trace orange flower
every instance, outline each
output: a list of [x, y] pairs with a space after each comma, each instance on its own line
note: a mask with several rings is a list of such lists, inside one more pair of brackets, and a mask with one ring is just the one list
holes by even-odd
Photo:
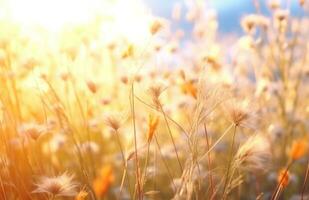
[[153, 33], [153, 35], [157, 33], [159, 30], [160, 32], [160, 28], [161, 30], [163, 26], [162, 20], [161, 22], [159, 19], [157, 19], [153, 21], [150, 26], [150, 31], [152, 35]]
[[110, 187], [114, 180], [113, 170], [111, 166], [109, 165], [102, 167], [98, 176], [93, 182], [93, 188], [95, 193], [97, 197], [103, 197], [108, 191]]
[[98, 87], [94, 82], [89, 80], [89, 81], [86, 82], [88, 88], [92, 93], [96, 93], [98, 91]]
[[122, 54], [121, 56], [123, 59], [131, 57], [134, 55], [134, 46], [131, 44], [130, 43]]
[[295, 141], [294, 140], [292, 146], [289, 152], [288, 153], [289, 157], [294, 160], [296, 160], [302, 157], [307, 151], [308, 147], [307, 140], [305, 139], [299, 139]]
[[197, 89], [194, 85], [192, 81], [187, 81], [189, 82], [183, 82], [185, 83], [181, 84], [181, 89], [184, 94], [189, 94], [196, 99], [197, 97]]
[[157, 116], [149, 115], [148, 124], [148, 128], [147, 139], [149, 143], [152, 139], [154, 134], [159, 122], [159, 117]]
[[279, 172], [277, 180], [279, 184], [279, 186], [284, 187], [286, 187], [287, 186], [289, 182], [289, 178], [290, 176], [288, 170], [284, 169], [281, 169], [283, 170], [279, 170], [281, 171]]
[[302, 6], [304, 6], [305, 2], [305, 0], [299, 0], [299, 4]]

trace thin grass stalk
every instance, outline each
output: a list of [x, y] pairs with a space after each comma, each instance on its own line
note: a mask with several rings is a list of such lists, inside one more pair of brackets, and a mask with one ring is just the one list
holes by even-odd
[[309, 159], [307, 162], [307, 166], [304, 180], [301, 193], [301, 200], [304, 200], [304, 195], [308, 179], [309, 173]]
[[169, 134], [173, 145], [176, 156], [181, 172], [181, 173], [183, 172], [183, 168], [180, 161], [178, 153], [174, 139], [171, 131], [170, 126], [167, 119], [166, 115], [161, 104], [159, 104], [160, 109], [164, 117], [164, 118], [168, 131]]
[[138, 199], [140, 200], [142, 199], [141, 190], [140, 176], [139, 167], [139, 162], [137, 148], [137, 138], [136, 127], [135, 110], [134, 93], [134, 81], [132, 81], [131, 86], [131, 95], [130, 102], [131, 104], [132, 120], [134, 132], [134, 144], [135, 152], [136, 170], [136, 177], [137, 183]]
[[[189, 136], [186, 130], [178, 123], [169, 116], [167, 115], [165, 115], [168, 120], [172, 122], [173, 122], [173, 123], [181, 132], [185, 134], [185, 135], [189, 140]], [[143, 100], [137, 96], [135, 96], [136, 99], [148, 107], [162, 114], [162, 112], [160, 110], [153, 106], [147, 103]]]
[[146, 182], [147, 172], [148, 163], [150, 152], [150, 141], [147, 145], [147, 151], [146, 160], [144, 166], [144, 168], [143, 173], [144, 171], [142, 178], [142, 186], [143, 196], [144, 194], [144, 186]]
[[285, 177], [293, 163], [293, 161], [290, 161], [286, 168], [284, 173], [285, 173], [282, 177], [280, 181], [278, 183], [275, 190], [274, 191], [272, 195], [271, 200], [277, 200], [279, 197], [280, 193], [281, 193], [283, 188], [282, 187], [282, 183]]
[[176, 186], [173, 180], [173, 177], [171, 172], [168, 166], [168, 164], [165, 159], [162, 153], [160, 144], [159, 143], [156, 135], [154, 135], [157, 146], [162, 160], [167, 170], [169, 178], [170, 178], [173, 185], [174, 189], [176, 189]]
[[[129, 188], [131, 198], [132, 198], [131, 189], [130, 181], [129, 179], [129, 175], [127, 173], [127, 162], [125, 157], [124, 150], [122, 146], [118, 131], [115, 131], [116, 139], [121, 152], [121, 154], [123, 161], [123, 166], [124, 168], [123, 175], [120, 188], [119, 197], [121, 199], [122, 192], [123, 186], [124, 181], [127, 180], [127, 183]], [[127, 176], [127, 179], [126, 178]]]
[[226, 189], [228, 185], [229, 176], [231, 165], [232, 165], [233, 155], [234, 148], [235, 138], [236, 133], [237, 125], [234, 125], [234, 128], [232, 138], [232, 142], [230, 150], [230, 154], [229, 159], [228, 166], [226, 174], [226, 177], [223, 189], [223, 194], [222, 198], [225, 199], [227, 198]]
[[[211, 171], [211, 156], [209, 152], [208, 157], [208, 166], [209, 176], [210, 192], [209, 196], [210, 198], [213, 194], [214, 190], [213, 183], [213, 179]], [[208, 133], [206, 125], [206, 123], [202, 124], [204, 125], [204, 131], [206, 140], [207, 150], [208, 152], [210, 147], [210, 146]]]
[[206, 153], [199, 158], [199, 162], [203, 160], [207, 155], [208, 157], [208, 155], [216, 146], [223, 138], [229, 131], [234, 125], [232, 123], [224, 132], [217, 140], [210, 148]]

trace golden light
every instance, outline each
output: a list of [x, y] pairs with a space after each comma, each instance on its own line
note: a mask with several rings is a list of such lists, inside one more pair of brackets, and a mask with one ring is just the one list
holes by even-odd
[[89, 20], [91, 14], [94, 10], [96, 4], [96, 0], [91, 0], [92, 3], [86, 3], [89, 1], [79, 0], [68, 0], [64, 1], [60, 0], [55, 0], [51, 1], [47, 0], [29, 0], [25, 1], [15, 0], [11, 0], [9, 1], [4, 1], [5, 6], [7, 15], [13, 20], [21, 23], [25, 25], [37, 25], [42, 26], [51, 30], [56, 30], [62, 27], [64, 24], [81, 22]]
[[[74, 32], [77, 26], [79, 30], [86, 34], [90, 32], [96, 32], [98, 38], [89, 38], [92, 42], [94, 47], [104, 44], [108, 44], [117, 41], [123, 40], [134, 45], [134, 46], [144, 48], [145, 44], [148, 40], [150, 35], [149, 30], [149, 23], [151, 19], [151, 15], [141, 0], [24, 0], [0, 0], [0, 21], [16, 24], [23, 34], [35, 44], [46, 50], [61, 48], [66, 45], [70, 48], [75, 48], [78, 43], [75, 39], [79, 33]], [[25, 86], [31, 88], [35, 88], [45, 85], [40, 83], [40, 78], [36, 79], [32, 77], [25, 81]], [[86, 76], [88, 68], [83, 64], [74, 64], [74, 72]], [[104, 74], [108, 74], [109, 69], [111, 65], [107, 52], [99, 52], [105, 61], [104, 70]], [[40, 67], [40, 70], [47, 69], [49, 72], [49, 67]], [[38, 77], [41, 71], [32, 73]], [[30, 57], [37, 55], [31, 51]], [[112, 77], [106, 76], [106, 79], [110, 79]], [[98, 18], [100, 22], [97, 23]]]
[[141, 1], [135, 0], [117, 0], [112, 2], [108, 1], [104, 6], [105, 10], [102, 14], [111, 19], [110, 23], [106, 24], [105, 25], [102, 30], [102, 34], [106, 37], [117, 38], [122, 37], [127, 39], [131, 42], [137, 43], [141, 41], [145, 42], [145, 40], [149, 35], [149, 21], [151, 16], [144, 6]]
[[57, 32], [65, 26], [72, 25], [85, 24], [90, 22], [99, 16], [111, 21], [103, 29], [104, 35], [106, 30], [111, 31], [106, 35], [114, 37], [124, 36], [134, 40], [143, 38], [147, 33], [147, 26], [148, 20], [146, 16], [147, 12], [141, 1], [137, 0], [29, 0], [25, 1], [21, 0], [2, 0], [0, 3], [0, 19], [3, 18], [11, 20], [20, 24], [25, 27], [41, 27], [49, 31]]

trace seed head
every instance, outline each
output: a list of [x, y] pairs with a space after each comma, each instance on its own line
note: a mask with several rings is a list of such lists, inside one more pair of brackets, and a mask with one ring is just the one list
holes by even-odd
[[276, 10], [276, 12], [274, 14], [274, 24], [275, 28], [277, 28], [281, 33], [285, 31], [287, 27], [288, 23], [289, 12], [288, 10], [284, 10], [280, 9], [282, 10]]
[[150, 33], [153, 35], [160, 31], [163, 27], [163, 23], [162, 20], [158, 19], [156, 19], [152, 21], [150, 25]]
[[257, 16], [253, 14], [251, 15], [245, 16], [241, 21], [241, 25], [243, 29], [246, 33], [252, 33], [254, 29], [257, 24]]
[[197, 89], [195, 85], [194, 84], [194, 80], [188, 80], [190, 81], [185, 81], [185, 82], [181, 84], [181, 90], [184, 94], [188, 94], [192, 96], [192, 97], [196, 99], [197, 97]]
[[56, 197], [66, 197], [75, 196], [77, 192], [76, 191], [77, 183], [73, 182], [74, 175], [69, 175], [66, 173], [62, 174], [62, 175], [54, 177], [42, 177], [38, 183], [36, 184], [37, 188], [32, 192], [35, 193], [43, 193], [55, 196]]
[[164, 88], [162, 84], [157, 84], [150, 86], [148, 90], [149, 93], [152, 99], [154, 104], [156, 105], [154, 106], [158, 106], [160, 105], [160, 101], [159, 98], [162, 93], [164, 90]]
[[148, 120], [148, 129], [147, 138], [148, 142], [152, 142], [151, 141], [156, 130], [159, 123], [159, 118], [158, 116], [154, 116], [150, 114]]
[[111, 114], [105, 117], [105, 124], [110, 127], [113, 131], [117, 132], [120, 128], [122, 123], [119, 116], [116, 116], [115, 114]]
[[133, 57], [135, 50], [133, 44], [129, 44], [123, 52], [121, 56], [123, 59]]
[[75, 200], [86, 200], [87, 196], [88, 196], [88, 192], [84, 191], [86, 190], [82, 190], [76, 195]]
[[27, 136], [33, 139], [33, 140], [37, 140], [39, 137], [45, 133], [46, 133], [46, 128], [44, 126], [32, 123], [26, 123], [28, 124], [23, 124], [19, 129], [19, 133], [24, 136]]
[[254, 129], [254, 125], [252, 120], [253, 114], [252, 107], [250, 111], [249, 110], [249, 101], [247, 100], [234, 99], [230, 101], [228, 101], [225, 105], [225, 109], [228, 115], [229, 119], [235, 126], [239, 126], [246, 127]]
[[268, 141], [263, 136], [257, 135], [259, 136], [253, 136], [248, 139], [238, 150], [235, 157], [236, 164], [240, 167], [246, 170], [261, 170], [265, 169], [265, 166], [268, 162], [270, 158], [270, 145]]
[[88, 88], [91, 92], [95, 94], [98, 90], [98, 85], [92, 81], [90, 80], [86, 82]]
[[275, 10], [279, 8], [280, 6], [280, 0], [270, 0], [269, 4], [268, 4], [270, 8], [270, 9]]

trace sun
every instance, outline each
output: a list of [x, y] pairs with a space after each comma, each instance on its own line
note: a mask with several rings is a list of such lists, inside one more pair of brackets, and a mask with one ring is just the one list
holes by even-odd
[[92, 20], [97, 16], [102, 16], [111, 19], [111, 25], [110, 30], [118, 32], [124, 32], [129, 37], [133, 37], [140, 38], [145, 32], [142, 31], [147, 24], [147, 18], [145, 18], [147, 12], [141, 1], [137, 0], [0, 0], [0, 18], [6, 17], [24, 26], [39, 26], [51, 31], [59, 31], [65, 26], [70, 25], [85, 24]]
[[56, 30], [60, 28], [66, 24], [86, 22], [91, 16], [97, 3], [97, 0], [91, 0], [91, 3], [86, 3], [90, 1], [80, 0], [64, 0], [66, 1], [58, 0], [29, 0], [25, 1], [19, 0], [5, 0], [4, 3], [6, 9], [5, 11], [9, 18], [24, 25], [38, 25], [51, 30]]

